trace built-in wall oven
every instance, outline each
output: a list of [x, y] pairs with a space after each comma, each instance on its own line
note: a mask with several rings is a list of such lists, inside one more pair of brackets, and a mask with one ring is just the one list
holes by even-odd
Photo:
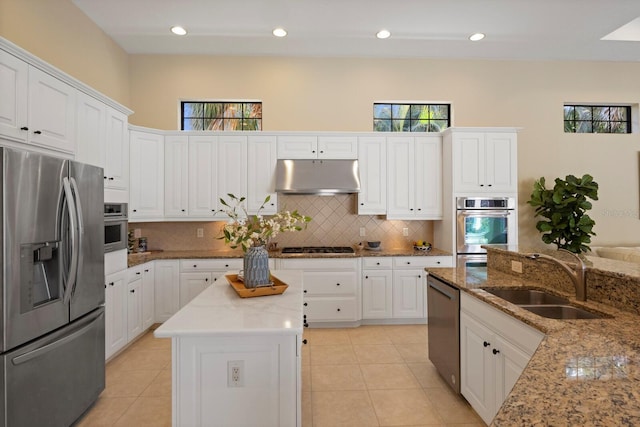
[[516, 199], [509, 197], [457, 197], [456, 252], [458, 256], [458, 262], [472, 262], [476, 263], [484, 256], [486, 261], [486, 250], [481, 246], [491, 244], [512, 245], [517, 243], [517, 216], [515, 212], [516, 204]]
[[104, 203], [104, 249], [105, 253], [128, 248], [127, 247], [128, 235], [128, 207], [127, 203]]

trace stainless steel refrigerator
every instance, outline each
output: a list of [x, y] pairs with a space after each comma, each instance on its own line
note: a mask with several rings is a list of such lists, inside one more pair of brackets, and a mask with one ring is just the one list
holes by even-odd
[[2, 216], [1, 243], [2, 257], [0, 351], [2, 367], [0, 374], [0, 418], [2, 426], [69, 426], [95, 401], [105, 386], [104, 265], [103, 170], [99, 168], [71, 161], [12, 149], [0, 148], [0, 212]]

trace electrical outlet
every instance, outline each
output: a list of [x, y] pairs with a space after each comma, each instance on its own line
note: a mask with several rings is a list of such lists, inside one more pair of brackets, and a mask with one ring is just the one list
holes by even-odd
[[244, 387], [244, 374], [245, 376], [244, 367], [244, 361], [240, 360], [229, 360], [228, 363], [228, 387]]
[[365, 227], [360, 227], [359, 233], [360, 237], [362, 237], [366, 236], [366, 231]]
[[135, 228], [134, 231], [134, 238], [138, 238], [142, 237], [141, 229], [137, 228]]
[[406, 227], [402, 229], [402, 235], [406, 237], [409, 235], [409, 232], [407, 227]]
[[522, 262], [521, 262], [513, 260], [511, 262], [511, 267], [512, 271], [519, 273], [521, 273], [523, 272], [522, 267]]
[[197, 228], [197, 237], [200, 238], [204, 237], [204, 229], [202, 228]]

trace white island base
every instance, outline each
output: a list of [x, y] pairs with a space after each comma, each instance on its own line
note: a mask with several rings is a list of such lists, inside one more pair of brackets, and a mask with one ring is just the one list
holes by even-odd
[[298, 271], [272, 271], [272, 275], [289, 285], [284, 294], [251, 298], [240, 298], [223, 277], [216, 281], [155, 331], [155, 337], [172, 338], [172, 417], [174, 427], [212, 427], [216, 426], [269, 427], [301, 426], [301, 351], [303, 318], [302, 273]]

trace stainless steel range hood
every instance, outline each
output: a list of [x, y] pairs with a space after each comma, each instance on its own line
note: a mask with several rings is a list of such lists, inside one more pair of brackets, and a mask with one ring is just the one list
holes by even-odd
[[332, 160], [278, 160], [276, 171], [276, 192], [287, 194], [306, 194], [329, 195], [349, 193], [356, 193], [360, 191], [360, 182], [357, 160]]

